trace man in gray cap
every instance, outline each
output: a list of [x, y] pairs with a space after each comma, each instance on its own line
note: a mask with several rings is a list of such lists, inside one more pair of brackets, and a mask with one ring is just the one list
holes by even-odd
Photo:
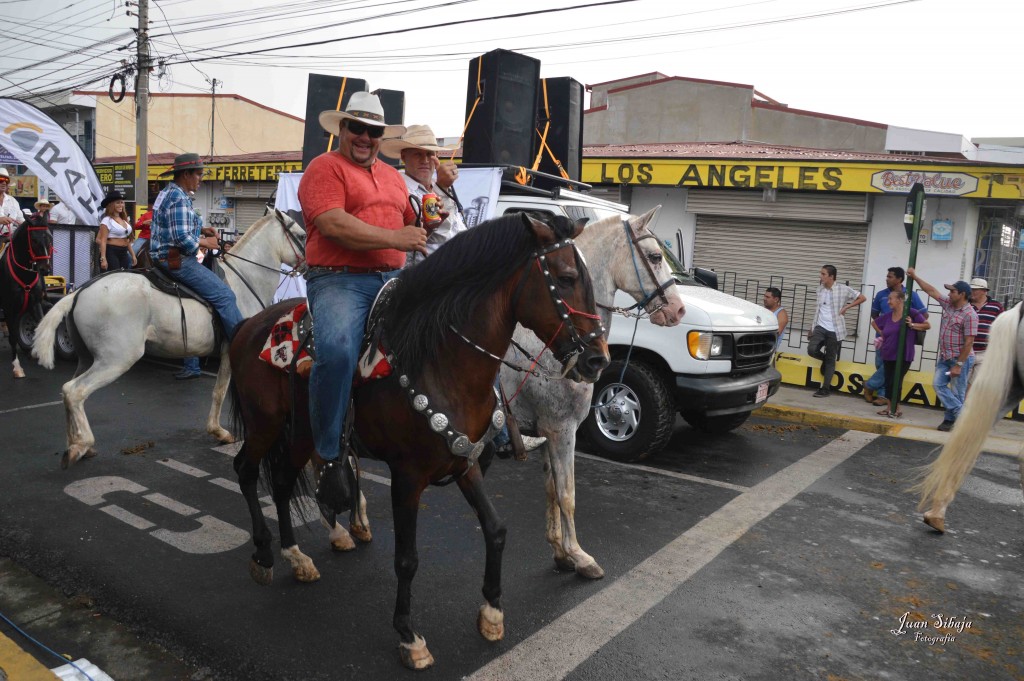
[[309, 380], [311, 423], [315, 446], [322, 463], [318, 467], [317, 500], [339, 514], [352, 504], [350, 486], [345, 471], [341, 439], [362, 337], [370, 309], [383, 284], [398, 275], [410, 251], [426, 252], [426, 230], [417, 226], [404, 181], [395, 169], [377, 159], [382, 137], [403, 135], [405, 126], [387, 124], [379, 98], [368, 93], [354, 92], [344, 111], [323, 111], [318, 118], [322, 128], [338, 138], [338, 149], [327, 152], [310, 161], [297, 189], [306, 229], [307, 301], [314, 321], [317, 352]]
[[937, 430], [944, 431], [951, 430], [961, 410], [966, 394], [969, 376], [974, 360], [974, 339], [978, 332], [978, 314], [970, 303], [971, 287], [966, 281], [959, 281], [944, 286], [949, 292], [947, 296], [918, 276], [913, 268], [907, 268], [907, 275], [913, 278], [924, 292], [941, 304], [942, 316], [939, 334], [938, 359], [935, 366], [933, 386], [945, 409], [945, 417]]

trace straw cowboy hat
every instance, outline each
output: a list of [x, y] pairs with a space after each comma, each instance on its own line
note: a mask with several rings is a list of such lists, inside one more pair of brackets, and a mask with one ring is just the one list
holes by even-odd
[[327, 110], [320, 113], [318, 118], [320, 125], [329, 133], [336, 136], [339, 132], [340, 121], [344, 119], [353, 120], [371, 126], [384, 127], [384, 137], [396, 137], [405, 133], [406, 129], [404, 125], [390, 125], [385, 122], [384, 111], [379, 99], [376, 95], [364, 92], [354, 92], [350, 98], [344, 111]]
[[402, 149], [416, 149], [438, 153], [444, 151], [452, 151], [457, 147], [445, 147], [436, 145], [437, 139], [430, 127], [426, 125], [411, 125], [401, 137], [391, 138], [382, 140], [380, 147], [380, 153], [392, 158], [400, 158]]
[[970, 285], [971, 289], [978, 289], [989, 290], [989, 286], [986, 279], [977, 277], [970, 280]]
[[37, 211], [44, 210], [49, 210], [54, 206], [51, 202], [47, 200], [40, 200], [35, 202], [34, 206]]
[[205, 167], [198, 153], [185, 153], [175, 157], [172, 167], [159, 175], [160, 178], [177, 172], [193, 170], [203, 170]]
[[5, 178], [9, 180], [10, 179], [10, 175], [8, 171], [5, 167], [0, 167], [0, 177]]

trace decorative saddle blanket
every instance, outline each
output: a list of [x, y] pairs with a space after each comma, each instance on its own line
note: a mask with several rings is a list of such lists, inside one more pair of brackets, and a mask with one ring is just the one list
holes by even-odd
[[[303, 377], [308, 376], [315, 358], [314, 325], [307, 304], [303, 301], [280, 318], [272, 328], [259, 357], [263, 360], [284, 371], [294, 370]], [[390, 280], [379, 292], [369, 315], [361, 347], [361, 351], [353, 384], [358, 385], [389, 376], [393, 369], [382, 343], [380, 321], [398, 280]]]

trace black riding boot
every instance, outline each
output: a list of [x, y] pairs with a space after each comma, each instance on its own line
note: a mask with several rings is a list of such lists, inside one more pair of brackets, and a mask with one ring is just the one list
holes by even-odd
[[340, 515], [352, 507], [352, 495], [348, 471], [350, 467], [347, 462], [349, 456], [345, 453], [340, 460], [327, 461], [318, 468], [318, 480], [315, 494], [318, 502]]

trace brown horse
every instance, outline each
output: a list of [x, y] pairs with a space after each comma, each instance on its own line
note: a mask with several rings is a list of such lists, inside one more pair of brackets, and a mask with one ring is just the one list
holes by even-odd
[[0, 256], [0, 305], [8, 331], [12, 357], [13, 378], [25, 378], [18, 356], [21, 325], [26, 314], [37, 321], [43, 317], [43, 301], [45, 297], [45, 276], [50, 273], [52, 253], [52, 236], [45, 213], [37, 213], [18, 226], [11, 236], [10, 243]]
[[[356, 448], [389, 465], [396, 546], [395, 564], [398, 592], [393, 623], [400, 636], [400, 657], [407, 668], [424, 669], [434, 663], [423, 638], [414, 631], [411, 619], [411, 584], [417, 569], [416, 526], [421, 494], [428, 485], [455, 481], [478, 516], [485, 537], [486, 561], [483, 591], [486, 601], [479, 611], [478, 629], [487, 640], [499, 641], [504, 635], [500, 577], [506, 529], [485, 491], [482, 473], [491, 452], [484, 447], [505, 421], [494, 387], [497, 371], [518, 322], [542, 337], [567, 371], [574, 366], [584, 381], [594, 382], [609, 361], [588, 272], [572, 241], [582, 228], [559, 216], [549, 225], [519, 214], [488, 221], [454, 238], [424, 262], [402, 272], [382, 319], [383, 343], [394, 369], [391, 376], [356, 387], [353, 398]], [[245, 441], [234, 462], [253, 521], [255, 550], [250, 567], [255, 578], [273, 562], [270, 539], [256, 495], [259, 462], [269, 454], [281, 533], [282, 553], [295, 566], [298, 552], [288, 519], [287, 504], [293, 482], [314, 452], [308, 417], [308, 384], [294, 376], [294, 394], [287, 375], [257, 358], [273, 324], [290, 306], [285, 302], [260, 313], [240, 327], [230, 349], [235, 407], [245, 429]]]

